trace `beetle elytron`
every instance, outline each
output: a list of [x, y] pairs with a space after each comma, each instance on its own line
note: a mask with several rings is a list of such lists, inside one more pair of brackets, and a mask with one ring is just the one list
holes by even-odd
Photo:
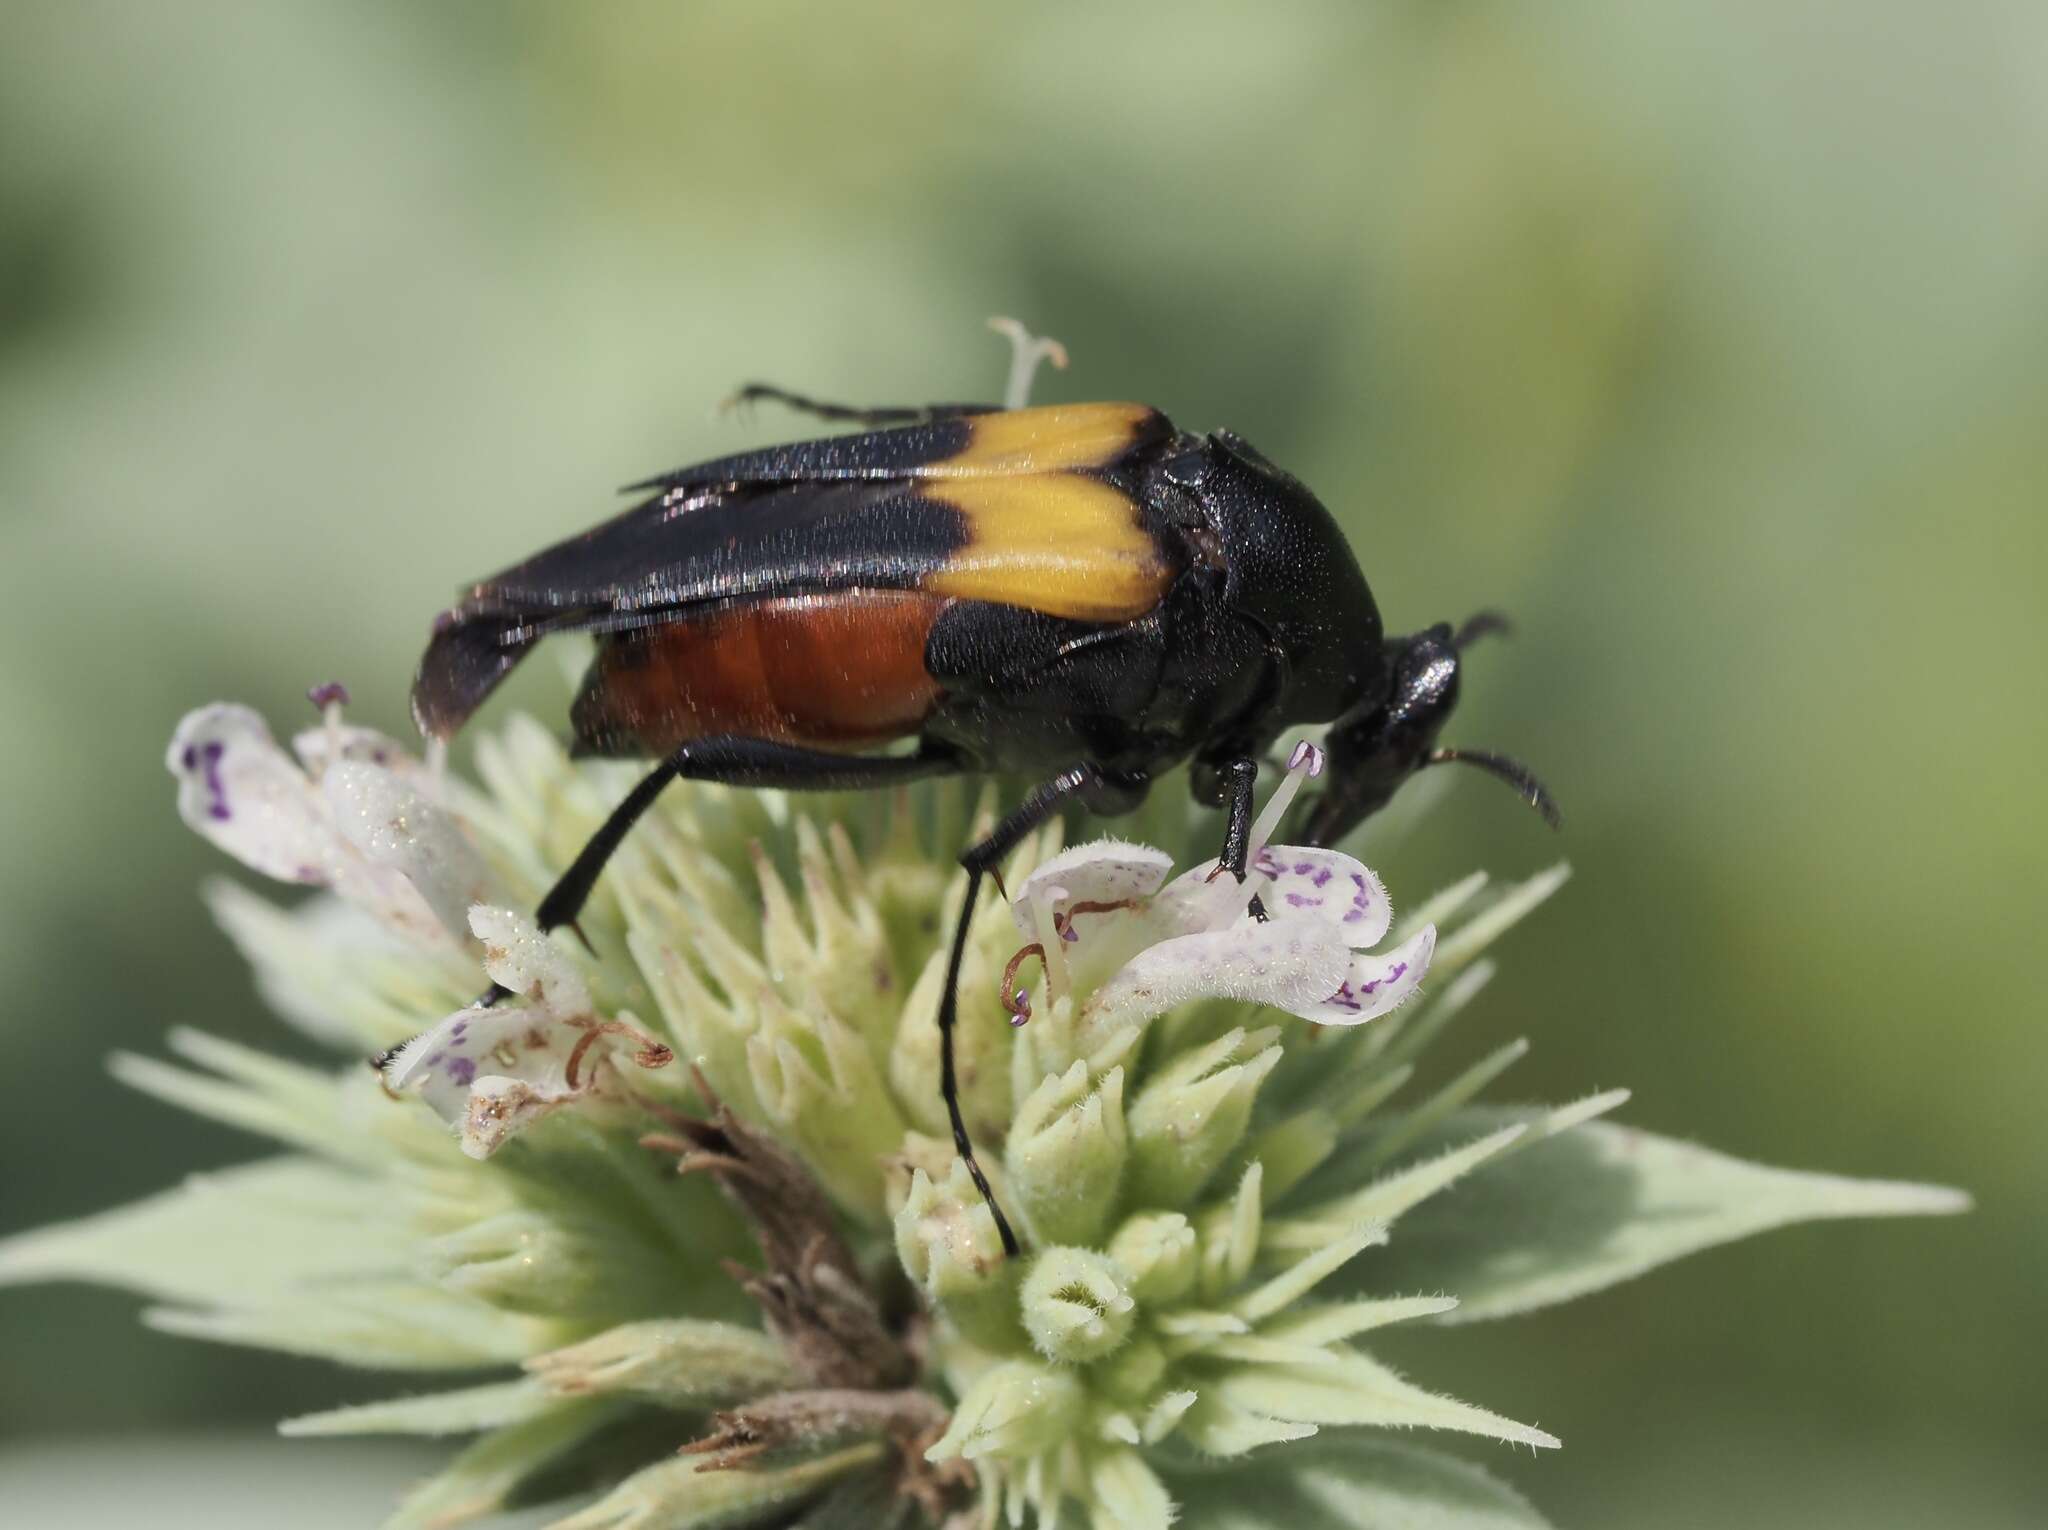
[[[864, 789], [954, 773], [1034, 773], [1040, 781], [1012, 814], [959, 857], [969, 876], [938, 1016], [943, 1085], [954, 1138], [1011, 1254], [1020, 1247], [974, 1156], [957, 1095], [953, 1044], [962, 953], [982, 880], [1021, 838], [1070, 800], [1107, 815], [1133, 809], [1158, 773], [1186, 760], [1196, 798], [1228, 809], [1221, 861], [1243, 879], [1257, 763], [1284, 729], [1328, 722], [1332, 775], [1297, 838], [1329, 845], [1383, 805], [1417, 769], [1458, 758], [1504, 778], [1554, 822], [1551, 800], [1526, 769], [1495, 755], [1438, 749], [1435, 739], [1457, 700], [1461, 649], [1497, 618], [1388, 638], [1364, 576], [1331, 515], [1303, 486], [1230, 432], [1190, 435], [1142, 404], [846, 410], [761, 387], [746, 390], [868, 431], [746, 453], [659, 476], [636, 507], [475, 586], [437, 624], [414, 685], [414, 713], [426, 734], [450, 737], [530, 648], [554, 632], [594, 632], [599, 649], [570, 714], [579, 753], [659, 758], [539, 905], [543, 928], [572, 924], [608, 858], [639, 816], [674, 778], [789, 789]], [[909, 752], [871, 752], [909, 738]]]

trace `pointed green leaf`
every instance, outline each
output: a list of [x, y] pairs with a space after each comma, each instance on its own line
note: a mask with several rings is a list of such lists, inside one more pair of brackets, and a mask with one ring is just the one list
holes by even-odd
[[531, 1420], [552, 1412], [556, 1405], [552, 1396], [539, 1381], [519, 1380], [450, 1391], [403, 1397], [285, 1419], [278, 1428], [286, 1437], [388, 1434], [436, 1436], [476, 1432]]
[[1548, 899], [1564, 884], [1571, 874], [1570, 864], [1562, 862], [1503, 891], [1497, 899], [1468, 921], [1447, 932], [1437, 946], [1431, 966], [1438, 979], [1460, 969]]
[[1386, 1243], [1386, 1229], [1378, 1224], [1366, 1224], [1312, 1252], [1287, 1269], [1239, 1298], [1233, 1306], [1237, 1314], [1251, 1322], [1258, 1323], [1286, 1309], [1366, 1248]]
[[1282, 1421], [1225, 1402], [1211, 1391], [1200, 1393], [1182, 1420], [1181, 1429], [1187, 1440], [1206, 1455], [1223, 1458], [1239, 1456], [1265, 1445], [1300, 1441], [1318, 1433], [1316, 1425]]
[[440, 1370], [516, 1361], [551, 1335], [529, 1320], [425, 1283], [416, 1272], [414, 1238], [380, 1182], [303, 1159], [280, 1159], [192, 1178], [170, 1191], [76, 1222], [23, 1234], [0, 1245], [0, 1285], [70, 1278], [117, 1286], [181, 1304], [145, 1315], [153, 1327], [193, 1337], [325, 1356], [350, 1365]]
[[756, 1465], [730, 1470], [711, 1469], [701, 1456], [678, 1456], [641, 1470], [595, 1504], [551, 1525], [548, 1530], [718, 1530], [761, 1523], [820, 1493], [841, 1476], [877, 1464], [885, 1450], [878, 1442], [865, 1442], [836, 1452], [780, 1465]]
[[1227, 1372], [1213, 1390], [1220, 1402], [1274, 1419], [1298, 1423], [1434, 1428], [1477, 1434], [1511, 1443], [1554, 1449], [1561, 1442], [1544, 1431], [1414, 1386], [1390, 1369], [1360, 1353], [1338, 1350], [1326, 1361], [1308, 1365], [1241, 1367]]
[[690, 1319], [660, 1319], [618, 1326], [571, 1346], [527, 1359], [526, 1370], [557, 1394], [609, 1393], [630, 1395], [673, 1408], [724, 1404], [798, 1385], [800, 1378], [782, 1344], [764, 1332], [733, 1324]]
[[1450, 1130], [1423, 1145], [1423, 1151], [1412, 1160], [1351, 1193], [1301, 1207], [1292, 1216], [1269, 1223], [1264, 1246], [1274, 1250], [1307, 1251], [1319, 1248], [1328, 1240], [1332, 1224], [1345, 1229], [1363, 1222], [1391, 1223], [1502, 1152], [1530, 1129], [1527, 1124], [1517, 1121], [1445, 1151], [1444, 1138], [1454, 1138], [1458, 1117], [1453, 1117]]
[[[1933, 1185], [1854, 1179], [1753, 1165], [1709, 1150], [1611, 1123], [1590, 1122], [1550, 1136], [1478, 1169], [1468, 1179], [1412, 1210], [1368, 1268], [1345, 1274], [1351, 1290], [1442, 1289], [1458, 1296], [1461, 1304], [1438, 1321], [1461, 1322], [1507, 1315], [1557, 1303], [1618, 1283], [1692, 1252], [1792, 1223], [1829, 1218], [1947, 1214], [1969, 1208], [1966, 1194]], [[1433, 1153], [1445, 1142], [1519, 1121], [1541, 1122], [1544, 1112], [1482, 1109], [1460, 1112], [1419, 1153]]]
[[1089, 1485], [1096, 1512], [1095, 1524], [1117, 1526], [1121, 1530], [1167, 1530], [1175, 1516], [1174, 1504], [1163, 1484], [1136, 1449], [1125, 1449], [1106, 1452], [1096, 1457], [1089, 1466]]
[[430, 1286], [404, 1282], [384, 1282], [330, 1292], [313, 1289], [271, 1305], [212, 1309], [156, 1308], [144, 1312], [144, 1323], [160, 1331], [211, 1341], [325, 1358], [349, 1366], [396, 1370], [450, 1370], [513, 1363], [554, 1335], [545, 1325]]
[[460, 1453], [445, 1469], [411, 1491], [385, 1525], [383, 1530], [447, 1530], [491, 1514], [508, 1504], [522, 1483], [539, 1473], [624, 1412], [624, 1406], [610, 1399], [557, 1401], [545, 1413], [488, 1433]]
[[375, 1182], [309, 1160], [286, 1157], [191, 1177], [180, 1185], [126, 1206], [0, 1242], [0, 1285], [66, 1279], [120, 1286], [168, 1300], [204, 1303], [274, 1299], [312, 1282], [343, 1283], [410, 1272], [413, 1240], [381, 1198]]
[[1167, 1486], [1182, 1507], [1176, 1530], [1549, 1530], [1545, 1521], [1513, 1490], [1466, 1462], [1407, 1443], [1345, 1433], [1271, 1450], [1252, 1461], [1232, 1463], [1226, 1470], [1178, 1472], [1167, 1477]]
[[1272, 1339], [1304, 1345], [1319, 1345], [1352, 1337], [1361, 1332], [1447, 1312], [1459, 1305], [1455, 1298], [1444, 1296], [1421, 1296], [1325, 1304], [1300, 1304], [1262, 1327], [1261, 1334]]

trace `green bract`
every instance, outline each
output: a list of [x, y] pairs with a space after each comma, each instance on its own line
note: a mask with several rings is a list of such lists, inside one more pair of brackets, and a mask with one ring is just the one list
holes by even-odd
[[[191, 1180], [142, 1203], [0, 1245], [0, 1280], [89, 1278], [148, 1293], [156, 1327], [412, 1374], [498, 1368], [502, 1380], [287, 1422], [290, 1432], [471, 1435], [443, 1474], [403, 1498], [390, 1526], [456, 1525], [521, 1501], [573, 1465], [613, 1487], [562, 1509], [561, 1530], [1021, 1523], [1131, 1527], [1539, 1526], [1533, 1510], [1478, 1471], [1388, 1430], [1443, 1429], [1547, 1448], [1550, 1434], [1417, 1386], [1369, 1356], [1374, 1328], [1502, 1316], [1585, 1294], [1694, 1249], [1802, 1218], [1957, 1211], [1956, 1192], [1765, 1170], [1606, 1122], [1621, 1091], [1552, 1109], [1474, 1104], [1523, 1044], [1426, 1088], [1424, 1047], [1494, 976], [1481, 950], [1561, 885], [1562, 869], [1499, 889], [1474, 876], [1390, 924], [1385, 889], [1348, 856], [1265, 845], [1246, 889], [1139, 844], [1058, 847], [1057, 825], [1021, 847], [1004, 874], [1017, 899], [978, 912], [965, 961], [960, 1062], [968, 1118], [1028, 1248], [1011, 1261], [946, 1135], [933, 1021], [970, 812], [958, 792], [806, 801], [679, 784], [612, 863], [582, 923], [595, 956], [520, 919], [629, 783], [632, 767], [571, 763], [538, 725], [521, 719], [478, 743], [479, 789], [410, 760], [396, 743], [330, 717], [286, 754], [244, 708], [208, 708], [188, 719], [170, 753], [187, 821], [256, 869], [326, 890], [287, 911], [225, 883], [208, 896], [278, 1012], [336, 1049], [334, 1065], [312, 1068], [181, 1030], [168, 1043], [183, 1064], [119, 1057], [124, 1082], [278, 1143], [279, 1157]], [[1215, 835], [1169, 782], [1138, 821], [1140, 837], [1197, 861]], [[1020, 1031], [1006, 1024], [999, 979], [1025, 945], [1040, 955]], [[517, 996], [491, 1012], [464, 1008], [489, 973]], [[359, 1060], [425, 1030], [379, 1080]], [[1273, 919], [1249, 919], [1244, 900], [1263, 886]]]

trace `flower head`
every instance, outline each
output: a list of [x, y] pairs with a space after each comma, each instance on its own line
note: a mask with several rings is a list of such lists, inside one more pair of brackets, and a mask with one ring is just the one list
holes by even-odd
[[[396, 1508], [391, 1527], [462, 1524], [549, 1483], [598, 1480], [595, 1500], [564, 1506], [561, 1530], [685, 1525], [1083, 1523], [1104, 1529], [1233, 1524], [1231, 1503], [1318, 1501], [1334, 1523], [1539, 1524], [1520, 1499], [1470, 1468], [1374, 1430], [1448, 1429], [1544, 1447], [1552, 1436], [1400, 1378], [1361, 1347], [1380, 1326], [1493, 1317], [1577, 1296], [1695, 1248], [1802, 1217], [1955, 1210], [1952, 1192], [1768, 1171], [1599, 1121], [1619, 1092], [1552, 1110], [1474, 1104], [1523, 1044], [1417, 1089], [1428, 1046], [1493, 976], [1482, 950], [1558, 888], [1563, 869], [1499, 889], [1474, 876], [1396, 918], [1381, 879], [1346, 852], [1285, 844], [1281, 816], [1322, 755], [1301, 747], [1252, 830], [1243, 883], [1205, 859], [1173, 876], [1174, 853], [1217, 839], [1163, 783], [1136, 837], [1061, 848], [1057, 822], [1022, 844], [1004, 869], [1013, 898], [978, 910], [967, 940], [958, 1052], [966, 1110], [1030, 1246], [1013, 1260], [944, 1131], [933, 1020], [963, 882], [951, 858], [990, 811], [942, 787], [877, 803], [676, 785], [620, 850], [580, 923], [589, 946], [542, 933], [523, 915], [631, 782], [626, 767], [570, 760], [540, 726], [521, 720], [478, 742], [479, 790], [341, 717], [345, 693], [319, 688], [323, 720], [282, 749], [248, 708], [206, 706], [180, 724], [167, 756], [184, 820], [250, 869], [312, 893], [286, 909], [239, 888], [215, 888], [212, 903], [280, 1010], [338, 1048], [333, 1067], [310, 1067], [184, 1031], [169, 1041], [188, 1066], [118, 1058], [124, 1081], [273, 1140], [282, 1154], [82, 1223], [0, 1243], [0, 1281], [77, 1275], [152, 1292], [160, 1328], [411, 1373], [463, 1372], [452, 1388], [291, 1421], [291, 1433], [471, 1433], [478, 1440]], [[378, 1078], [360, 1057], [408, 1038]], [[1342, 1429], [1341, 1450], [1301, 1442]]]
[[178, 785], [177, 810], [188, 825], [248, 867], [278, 880], [329, 889], [403, 938], [425, 944], [461, 944], [471, 903], [491, 900], [498, 888], [476, 848], [441, 802], [433, 774], [392, 739], [373, 730], [342, 724], [339, 710], [347, 692], [329, 685], [313, 691], [327, 715], [324, 725], [297, 734], [290, 756], [278, 746], [262, 718], [250, 708], [222, 702], [187, 714], [174, 734], [165, 760]]
[[674, 1051], [627, 1019], [602, 1020], [594, 1013], [587, 986], [559, 951], [529, 921], [508, 911], [478, 904], [470, 914], [471, 929], [484, 948], [483, 970], [510, 1000], [466, 1006], [396, 1051], [381, 1070], [393, 1091], [415, 1091], [445, 1119], [459, 1126], [463, 1150], [476, 1159], [490, 1156], [518, 1130], [561, 1106], [604, 1094], [610, 1064], [627, 1056], [642, 1069], [667, 1066]]
[[[1167, 882], [1171, 859], [1151, 848], [1108, 839], [1076, 846], [1051, 857], [1029, 873], [1012, 902], [1013, 917], [1044, 965], [1049, 996], [1056, 1003], [1079, 990], [1081, 1022], [1097, 1031], [1140, 1023], [1194, 1000], [1211, 997], [1268, 1005], [1321, 1024], [1356, 1025], [1389, 1013], [1418, 990], [1435, 946], [1436, 928], [1426, 922], [1385, 955], [1369, 954], [1391, 928], [1391, 903], [1378, 878], [1358, 860], [1337, 850], [1271, 844], [1266, 840], [1301, 780], [1322, 773], [1323, 751], [1305, 743], [1294, 751], [1280, 791], [1250, 832], [1247, 878], [1240, 883], [1212, 859]], [[1020, 1019], [1029, 1015], [1028, 1000], [1011, 998]]]

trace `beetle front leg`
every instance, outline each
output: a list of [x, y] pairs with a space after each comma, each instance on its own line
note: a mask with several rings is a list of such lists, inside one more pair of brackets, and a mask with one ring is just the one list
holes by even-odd
[[[1257, 761], [1248, 757], [1231, 760], [1221, 771], [1227, 798], [1228, 819], [1218, 866], [1211, 876], [1229, 873], [1241, 884], [1246, 880], [1253, 823], [1254, 794], [1258, 772]], [[1265, 922], [1269, 916], [1259, 896], [1255, 894], [1248, 905], [1248, 912], [1258, 921]]]
[[1257, 762], [1249, 757], [1230, 761], [1222, 771], [1227, 798], [1228, 817], [1218, 872], [1229, 872], [1241, 884], [1246, 878], [1250, 836], [1253, 820], [1254, 791], [1258, 772]]

